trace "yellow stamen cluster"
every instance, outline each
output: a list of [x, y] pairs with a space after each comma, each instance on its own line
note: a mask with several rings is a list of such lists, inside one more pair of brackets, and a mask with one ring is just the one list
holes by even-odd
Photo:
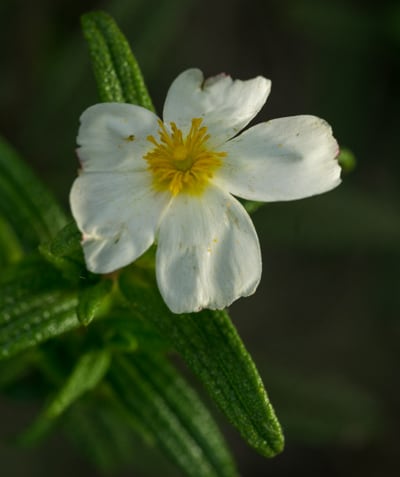
[[226, 152], [217, 152], [207, 149], [207, 142], [209, 138], [206, 126], [201, 126], [202, 118], [193, 118], [191, 128], [185, 139], [175, 123], [171, 122], [171, 131], [168, 131], [164, 124], [159, 120], [159, 142], [151, 135], [147, 139], [156, 147], [144, 156], [153, 175], [153, 186], [158, 190], [169, 190], [174, 196], [180, 193], [201, 194], [215, 171], [222, 163], [221, 159], [226, 156]]

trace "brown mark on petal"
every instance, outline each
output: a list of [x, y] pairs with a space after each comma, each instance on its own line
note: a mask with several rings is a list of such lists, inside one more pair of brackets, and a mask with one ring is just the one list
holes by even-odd
[[84, 165], [79, 153], [81, 148], [82, 147], [78, 147], [75, 149], [75, 153], [78, 159], [80, 167], [79, 167], [78, 171], [78, 175], [80, 175], [84, 168]]

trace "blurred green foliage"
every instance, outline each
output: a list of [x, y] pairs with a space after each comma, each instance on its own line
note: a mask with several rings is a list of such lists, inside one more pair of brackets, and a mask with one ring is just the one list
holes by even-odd
[[[304, 113], [316, 114], [330, 122], [340, 144], [349, 148], [357, 159], [357, 168], [344, 177], [344, 185], [326, 196], [294, 203], [270, 204], [258, 211], [254, 218], [263, 245], [264, 279], [255, 297], [238, 302], [231, 310], [239, 329], [269, 377], [273, 375], [269, 388], [283, 423], [288, 443], [284, 456], [268, 463], [247, 452], [231, 437], [243, 476], [273, 475], [287, 477], [304, 474], [332, 476], [396, 476], [400, 390], [397, 370], [399, 357], [400, 259], [399, 161], [397, 152], [400, 66], [400, 9], [397, 1], [309, 0], [231, 1], [228, 7], [225, 1], [139, 0], [34, 2], [3, 0], [0, 4], [2, 58], [0, 131], [30, 160], [35, 169], [65, 205], [77, 165], [73, 152], [79, 114], [97, 98], [78, 19], [80, 14], [91, 8], [106, 8], [126, 32], [144, 72], [157, 110], [161, 111], [163, 98], [171, 80], [187, 66], [200, 66], [208, 75], [227, 70], [238, 79], [262, 74], [273, 79], [272, 93], [261, 117], [267, 118]], [[82, 420], [108, 423], [106, 405], [102, 419], [82, 410]], [[74, 475], [91, 475], [83, 463], [77, 460]], [[32, 457], [30, 475], [41, 475], [40, 463]], [[58, 457], [46, 467], [62, 475]], [[9, 457], [6, 465], [15, 470], [21, 464]], [[5, 403], [17, 415], [25, 408]], [[10, 255], [19, 256], [18, 240]], [[11, 456], [11, 451], [1, 451], [0, 458]], [[0, 379], [8, 379], [4, 369]]]

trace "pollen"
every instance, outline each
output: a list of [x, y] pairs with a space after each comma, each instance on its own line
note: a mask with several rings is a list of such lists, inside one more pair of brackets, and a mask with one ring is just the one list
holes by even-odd
[[174, 195], [181, 193], [186, 193], [194, 195], [198, 195], [203, 192], [215, 172], [222, 165], [222, 158], [226, 156], [225, 152], [211, 150], [207, 144], [209, 137], [206, 126], [202, 126], [202, 118], [193, 118], [191, 124], [191, 128], [185, 138], [174, 122], [170, 122], [170, 131], [163, 122], [159, 121], [159, 138], [155, 140], [154, 136], [148, 136], [148, 141], [154, 145], [153, 149], [144, 156], [149, 168], [153, 175], [153, 187], [158, 190], [168, 190]]

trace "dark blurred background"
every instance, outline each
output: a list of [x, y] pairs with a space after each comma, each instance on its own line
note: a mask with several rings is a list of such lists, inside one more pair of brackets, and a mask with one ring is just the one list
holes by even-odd
[[[400, 9], [399, 1], [333, 0], [230, 0], [113, 0], [109, 1], [69, 0], [0, 0], [0, 130], [68, 208], [68, 191], [78, 169], [74, 151], [79, 114], [96, 100], [96, 89], [79, 23], [80, 13], [100, 7], [114, 16], [129, 39], [142, 68], [159, 112], [171, 80], [186, 67], [199, 66], [207, 76], [224, 71], [241, 80], [261, 74], [272, 80], [272, 93], [258, 120], [306, 113], [321, 116], [330, 123], [340, 144], [351, 149], [357, 157], [357, 169], [343, 177], [343, 185], [326, 195], [296, 202], [267, 204], [253, 216], [263, 248], [263, 280], [254, 297], [240, 300], [231, 309], [233, 319], [258, 366], [285, 431], [287, 443], [284, 454], [268, 461], [253, 453], [227, 425], [222, 425], [237, 458], [242, 477], [289, 477], [302, 475], [332, 477], [392, 477], [400, 475], [398, 460], [400, 409], [399, 403], [400, 273], [399, 139]], [[31, 406], [0, 399], [1, 476], [94, 476], [99, 474], [59, 435], [35, 451], [17, 451], [6, 440], [32, 419]], [[166, 470], [155, 474], [138, 460], [135, 471], [122, 470], [117, 477], [168, 475]]]

